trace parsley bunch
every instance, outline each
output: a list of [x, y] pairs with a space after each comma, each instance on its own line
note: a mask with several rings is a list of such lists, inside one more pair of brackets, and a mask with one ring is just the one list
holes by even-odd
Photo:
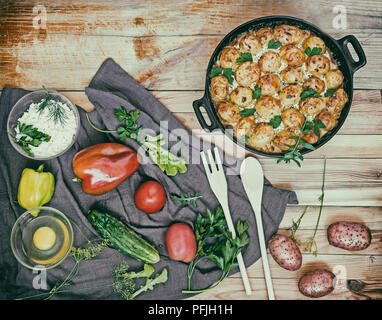
[[303, 161], [304, 159], [299, 149], [304, 148], [311, 150], [317, 149], [312, 145], [302, 140], [303, 135], [312, 131], [320, 138], [319, 128], [325, 128], [325, 126], [320, 119], [315, 119], [313, 122], [309, 121], [305, 121], [304, 124], [299, 126], [300, 132], [299, 136], [292, 136], [289, 138], [296, 141], [296, 145], [289, 147], [289, 151], [284, 154], [283, 158], [278, 159], [276, 163], [283, 161], [288, 164], [292, 159], [300, 168], [301, 166], [299, 160]]
[[13, 134], [9, 132], [8, 133], [12, 138], [16, 144], [20, 145], [21, 147], [28, 155], [33, 156], [33, 154], [31, 150], [31, 146], [37, 147], [43, 142], [50, 142], [51, 136], [47, 134], [40, 131], [36, 128], [31, 125], [28, 125], [24, 123], [18, 122], [18, 125], [16, 129], [16, 133], [21, 136], [18, 138]]
[[[205, 217], [199, 213], [197, 214], [194, 225], [196, 239], [198, 248], [196, 255], [189, 265], [187, 273], [188, 281], [188, 288], [181, 291], [184, 293], [194, 293], [203, 292], [217, 286], [228, 276], [230, 271], [237, 266], [236, 257], [249, 242], [249, 236], [247, 232], [248, 226], [247, 222], [238, 221], [236, 227], [236, 237], [234, 238], [228, 228], [222, 208], [218, 207], [214, 213], [207, 209]], [[222, 272], [218, 281], [209, 287], [202, 289], [191, 289], [191, 281], [194, 270], [199, 261], [204, 259], [210, 259]]]
[[114, 110], [114, 114], [118, 121], [122, 122], [122, 125], [118, 126], [116, 130], [102, 130], [96, 127], [90, 120], [88, 114], [86, 114], [87, 119], [92, 128], [103, 133], [117, 133], [121, 141], [126, 141], [127, 138], [137, 141], [144, 149], [155, 164], [169, 176], [173, 176], [179, 173], [183, 173], [187, 171], [187, 167], [184, 159], [173, 154], [162, 146], [166, 144], [162, 134], [159, 134], [155, 137], [148, 135], [143, 139], [139, 138], [142, 128], [137, 122], [140, 116], [140, 111], [136, 109], [129, 112], [122, 106], [120, 108]]
[[209, 75], [210, 78], [217, 77], [215, 76], [222, 75], [228, 79], [229, 84], [232, 84], [234, 79], [234, 73], [232, 69], [230, 68], [213, 67], [210, 72]]

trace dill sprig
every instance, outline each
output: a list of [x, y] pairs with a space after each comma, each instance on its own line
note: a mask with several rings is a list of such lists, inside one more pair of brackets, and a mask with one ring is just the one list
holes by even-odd
[[293, 221], [292, 227], [288, 229], [291, 233], [290, 238], [294, 241], [300, 246], [301, 246], [304, 252], [312, 253], [314, 256], [318, 256], [318, 251], [317, 244], [315, 238], [317, 231], [322, 212], [324, 201], [325, 187], [326, 165], [326, 159], [324, 160], [323, 177], [321, 189], [321, 194], [319, 198], [320, 204], [319, 212], [315, 227], [314, 233], [313, 233], [312, 237], [307, 240], [300, 240], [295, 237], [295, 235], [300, 225], [301, 221], [308, 209], [308, 206], [306, 206], [302, 214], [297, 221]]
[[45, 86], [43, 86], [44, 92], [45, 90], [46, 95], [42, 102], [38, 105], [37, 110], [37, 111], [41, 116], [41, 114], [46, 108], [48, 111], [48, 115], [50, 120], [53, 120], [55, 124], [59, 123], [63, 126], [68, 118], [66, 112], [58, 102], [52, 99], [50, 94], [48, 90], [47, 90]]

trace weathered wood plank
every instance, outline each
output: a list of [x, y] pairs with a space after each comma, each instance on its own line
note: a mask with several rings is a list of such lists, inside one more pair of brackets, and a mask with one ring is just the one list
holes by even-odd
[[[338, 134], [382, 134], [382, 110], [381, 95], [379, 90], [355, 90], [352, 105], [348, 116]], [[198, 122], [194, 114], [192, 106], [192, 102], [200, 98], [204, 94], [199, 91], [153, 91], [154, 96], [160, 101], [172, 112], [176, 114], [181, 113], [185, 113], [178, 116], [184, 121], [191, 124], [193, 128], [198, 128]], [[72, 92], [64, 92], [73, 102], [91, 112], [94, 107], [83, 92]]]
[[[382, 255], [382, 244], [381, 246], [382, 238], [382, 231], [371, 231], [372, 235], [372, 240], [370, 246], [364, 250], [360, 251], [349, 251], [334, 247], [329, 244], [327, 238], [327, 230], [318, 230], [315, 237], [315, 241], [317, 246], [318, 256], [323, 255], [331, 254], [336, 255], [351, 255], [349, 256], [358, 255], [368, 255], [366, 256], [375, 255]], [[298, 230], [296, 233], [296, 238], [300, 240], [309, 240], [313, 236], [314, 230], [305, 230]], [[277, 233], [284, 234], [288, 234], [287, 230], [283, 229], [279, 229]]]
[[[382, 206], [382, 184], [355, 182], [350, 183], [348, 182], [329, 182], [325, 184], [325, 199], [324, 201], [325, 205], [336, 206]], [[295, 191], [301, 205], [319, 205], [319, 198], [321, 194], [321, 182], [295, 182], [291, 180], [290, 182], [280, 183], [272, 183], [276, 187]]]
[[[222, 37], [205, 35], [195, 36], [155, 36], [135, 38], [119, 36], [94, 36], [48, 33], [38, 34], [4, 35], [0, 37], [0, 86], [22, 87], [28, 89], [40, 88], [42, 84], [55, 89], [76, 90], [83, 90], [88, 84], [91, 78], [105, 59], [111, 57], [144, 86], [153, 90], [204, 90], [206, 68], [211, 54]], [[379, 54], [382, 47], [382, 33], [378, 32], [380, 39], [365, 43], [364, 49], [368, 58], [368, 64], [354, 75], [354, 88], [378, 89], [382, 88], [381, 67], [381, 58]], [[359, 38], [361, 42], [368, 35], [362, 34]]]
[[[382, 255], [344, 255], [340, 254], [330, 255], [320, 254], [317, 258], [310, 254], [303, 254], [303, 266], [298, 271], [291, 271], [281, 268], [268, 252], [268, 259], [269, 261], [271, 274], [273, 279], [295, 279], [305, 272], [308, 267], [320, 265], [324, 266], [330, 270], [341, 271], [341, 276], [350, 279], [359, 279], [371, 281], [376, 280], [381, 280], [382, 272]], [[248, 276], [251, 278], [264, 278], [264, 273], [261, 258], [248, 268], [247, 267]], [[231, 278], [241, 278], [240, 272], [231, 276]]]
[[[316, 150], [305, 155], [304, 156], [305, 159], [314, 158], [339, 158], [343, 159], [348, 158], [382, 158], [382, 135], [336, 135], [327, 143]], [[214, 144], [223, 149], [228, 153], [238, 158], [243, 158], [247, 155], [253, 155], [253, 153], [244, 151], [244, 149], [237, 145], [233, 144], [232, 140], [225, 136], [220, 132], [208, 133], [204, 131], [193, 129], [194, 134], [204, 140]], [[185, 122], [185, 126], [189, 126], [189, 122]], [[255, 156], [261, 158], [264, 156]]]
[[[246, 294], [243, 287], [242, 279], [238, 278], [227, 278], [220, 286], [187, 299], [190, 300], [268, 300], [266, 287], [264, 279], [255, 279], [251, 278], [250, 281], [252, 289], [252, 295], [248, 296]], [[276, 300], [308, 300], [311, 299], [301, 294], [298, 290], [298, 279], [290, 280], [292, 279], [273, 279], [273, 284]], [[331, 294], [320, 298], [315, 298], [315, 300], [362, 300], [366, 298], [353, 293], [347, 288], [345, 283], [342, 280], [340, 283]], [[381, 288], [382, 286], [382, 281], [376, 281], [376, 287]]]
[[[172, 1], [160, 2], [156, 1], [118, 0], [95, 1], [83, 0], [70, 3], [64, 0], [57, 1], [40, 1], [38, 4], [44, 5], [47, 11], [47, 28], [52, 32], [97, 35], [127, 35], [131, 36], [166, 35], [225, 34], [243, 22], [263, 16], [274, 15], [286, 15], [295, 16], [306, 20], [329, 32], [353, 32], [357, 30], [371, 30], [380, 28], [382, 11], [375, 1], [362, 1], [362, 3], [352, 0], [340, 2], [346, 12], [346, 30], [340, 29], [334, 24], [337, 13], [333, 2], [327, 0], [309, 1], [271, 1], [263, 0], [255, 1], [247, 0], [237, 1], [233, 0], [219, 1], [188, 0], [179, 5], [179, 1]], [[32, 8], [37, 4], [31, 0], [17, 0], [11, 2], [7, 1], [1, 2], [1, 7], [3, 21], [1, 30], [11, 33], [23, 33], [36, 32], [31, 23], [31, 18], [35, 15]]]
[[[326, 229], [332, 223], [338, 221], [351, 221], [363, 223], [373, 230], [382, 230], [382, 206], [372, 207], [350, 207], [324, 206], [322, 210], [322, 214], [319, 222], [318, 229]], [[281, 229], [289, 229], [292, 225], [292, 220], [297, 221], [298, 219], [305, 209], [305, 205], [288, 205], [286, 211], [280, 226]], [[300, 229], [308, 229], [313, 230], [316, 224], [319, 212], [319, 206], [309, 206], [308, 210], [301, 221], [300, 225]]]

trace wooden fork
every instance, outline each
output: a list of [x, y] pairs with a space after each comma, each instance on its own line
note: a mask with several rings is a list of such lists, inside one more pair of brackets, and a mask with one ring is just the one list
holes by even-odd
[[[215, 157], [215, 161], [212, 155], [211, 150], [207, 150], [206, 152], [210, 161], [208, 163], [204, 151], [201, 152], [201, 157], [207, 176], [210, 186], [222, 207], [229, 230], [232, 234], [232, 238], [236, 238], [236, 232], [232, 220], [229, 209], [228, 200], [228, 192], [227, 183], [219, 153], [218, 149], [216, 148], [214, 149]], [[247, 295], [251, 295], [251, 289], [242, 255], [243, 254], [239, 253], [237, 259], [245, 289]], [[209, 166], [210, 164], [211, 170], [210, 170]]]

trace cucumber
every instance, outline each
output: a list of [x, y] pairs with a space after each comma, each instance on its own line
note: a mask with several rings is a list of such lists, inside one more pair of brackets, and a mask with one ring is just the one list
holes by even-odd
[[110, 246], [131, 257], [148, 264], [156, 264], [160, 259], [159, 253], [153, 245], [144, 240], [141, 236], [128, 226], [116, 218], [105, 212], [102, 212], [98, 210], [90, 210], [87, 216], [87, 219], [102, 237], [109, 240]]

